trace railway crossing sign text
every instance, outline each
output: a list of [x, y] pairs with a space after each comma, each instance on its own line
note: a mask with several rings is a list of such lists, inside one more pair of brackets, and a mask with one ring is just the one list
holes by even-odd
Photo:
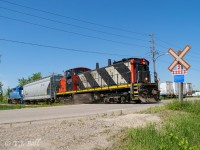
[[186, 54], [191, 48], [191, 46], [187, 45], [186, 46], [182, 51], [179, 52], [181, 53], [176, 53], [171, 47], [168, 51], [168, 53], [172, 55], [175, 59], [172, 63], [168, 68], [168, 70], [172, 72], [175, 66], [178, 64], [182, 65], [187, 71], [191, 66], [182, 58], [186, 55]]
[[172, 73], [173, 75], [182, 74], [186, 74], [188, 72], [184, 69], [183, 68], [179, 63], [177, 66], [177, 70], [173, 70]]

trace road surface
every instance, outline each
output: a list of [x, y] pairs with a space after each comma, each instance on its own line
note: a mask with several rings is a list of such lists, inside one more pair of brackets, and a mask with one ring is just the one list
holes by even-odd
[[162, 105], [170, 101], [166, 100], [158, 103], [144, 104], [87, 104], [73, 105], [57, 106], [51, 107], [31, 108], [17, 109], [0, 111], [0, 124], [18, 123], [23, 122], [35, 121], [48, 120], [55, 119], [70, 118], [86, 116], [91, 115], [107, 113], [120, 111], [125, 112], [129, 111], [134, 112], [136, 112], [141, 111], [153, 106]]

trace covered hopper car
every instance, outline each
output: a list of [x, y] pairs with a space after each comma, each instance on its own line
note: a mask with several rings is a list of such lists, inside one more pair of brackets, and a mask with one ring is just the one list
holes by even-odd
[[53, 102], [55, 101], [55, 94], [59, 87], [60, 79], [64, 76], [60, 75], [52, 75], [47, 77], [46, 77], [30, 83], [23, 86], [23, 99], [25, 103], [38, 102], [38, 101]]

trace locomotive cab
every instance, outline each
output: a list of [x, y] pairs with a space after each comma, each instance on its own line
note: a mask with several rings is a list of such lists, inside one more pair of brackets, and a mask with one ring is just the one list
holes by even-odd
[[139, 101], [144, 102], [153, 102], [160, 101], [159, 96], [158, 84], [156, 83], [151, 83], [150, 73], [149, 68], [149, 61], [148, 61], [145, 59], [134, 59], [131, 64], [132, 66], [132, 77], [131, 94], [132, 100], [139, 99]]
[[22, 104], [23, 102], [23, 87], [22, 86], [18, 86], [16, 87], [11, 89], [11, 93], [10, 91], [8, 98], [8, 103], [12, 104], [13, 103]]
[[135, 59], [134, 61], [134, 65], [133, 63], [135, 70], [134, 68], [135, 71], [132, 72], [135, 74], [135, 80], [131, 83], [144, 83], [151, 82], [149, 67], [149, 61], [148, 61], [145, 59]]
[[60, 85], [59, 92], [75, 91], [78, 89], [78, 77], [77, 75], [84, 72], [88, 71], [91, 69], [80, 67], [82, 68], [76, 68], [65, 71], [64, 76], [64, 78], [61, 78], [60, 81]]

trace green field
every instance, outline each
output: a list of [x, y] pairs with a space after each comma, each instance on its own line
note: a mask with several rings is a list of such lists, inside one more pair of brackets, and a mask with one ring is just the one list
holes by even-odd
[[181, 102], [175, 101], [173, 102], [161, 107], [154, 107], [142, 113], [155, 113], [161, 117], [162, 122], [157, 124], [153, 123], [149, 124], [144, 127], [135, 128], [127, 129], [118, 143], [115, 149], [134, 150], [200, 150], [200, 101], [189, 102], [187, 101]]

